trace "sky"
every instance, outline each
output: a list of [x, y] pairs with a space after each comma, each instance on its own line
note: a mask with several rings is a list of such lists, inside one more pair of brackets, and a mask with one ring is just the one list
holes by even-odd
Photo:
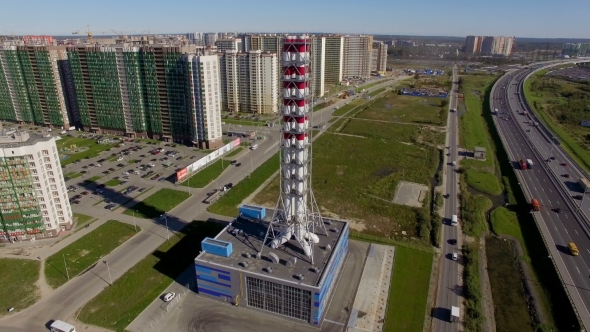
[[338, 0], [299, 0], [295, 1], [267, 0], [3, 0], [0, 15], [0, 35], [7, 34], [25, 35], [29, 34], [70, 35], [73, 31], [86, 30], [87, 24], [95, 36], [114, 34], [112, 30], [120, 31], [126, 34], [208, 32], [311, 32], [446, 36], [487, 35], [546, 38], [590, 38], [590, 0], [413, 0]]

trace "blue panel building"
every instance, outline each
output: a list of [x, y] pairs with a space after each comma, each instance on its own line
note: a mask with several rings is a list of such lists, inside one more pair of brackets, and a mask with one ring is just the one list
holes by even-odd
[[[304, 254], [297, 241], [292, 240], [275, 249], [270, 248], [267, 242], [260, 255], [257, 255], [262, 245], [269, 221], [238, 217], [213, 239], [204, 239], [202, 245], [202, 251], [195, 259], [195, 269], [199, 293], [211, 297], [238, 305], [247, 306], [292, 319], [301, 320], [314, 325], [320, 325], [324, 318], [329, 301], [347, 255], [349, 228], [347, 221], [328, 219], [323, 219], [327, 233], [315, 229], [319, 242], [313, 245], [314, 264], [311, 264], [311, 259]], [[276, 233], [281, 230], [275, 227]]]

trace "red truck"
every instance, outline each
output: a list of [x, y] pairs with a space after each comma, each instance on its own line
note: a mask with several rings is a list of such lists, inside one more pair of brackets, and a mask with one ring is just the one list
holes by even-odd
[[526, 170], [527, 168], [528, 167], [526, 162], [521, 159], [520, 158], [518, 162], [521, 170]]
[[540, 204], [538, 200], [534, 198], [531, 201], [531, 206], [533, 211], [540, 211]]

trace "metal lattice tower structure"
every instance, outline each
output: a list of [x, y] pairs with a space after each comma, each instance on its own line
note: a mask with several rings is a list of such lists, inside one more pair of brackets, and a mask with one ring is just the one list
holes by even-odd
[[[265, 244], [269, 244], [271, 248], [277, 248], [287, 242], [294, 237], [301, 247], [303, 251], [313, 265], [313, 244], [318, 242], [318, 237], [314, 232], [317, 227], [327, 234], [318, 206], [313, 194], [311, 181], [312, 163], [311, 134], [310, 136], [311, 124], [310, 117], [312, 113], [311, 60], [310, 52], [311, 46], [311, 37], [306, 35], [285, 37], [282, 55], [282, 74], [283, 88], [282, 92], [283, 100], [281, 129], [282, 141], [280, 145], [280, 195], [259, 254], [260, 254]], [[267, 239], [272, 240], [267, 243]]]

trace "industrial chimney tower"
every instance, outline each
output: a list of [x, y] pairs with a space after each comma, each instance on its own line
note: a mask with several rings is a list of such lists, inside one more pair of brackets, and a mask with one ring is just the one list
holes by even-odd
[[313, 244], [318, 243], [318, 236], [313, 232], [317, 226], [328, 236], [312, 191], [311, 178], [312, 155], [310, 129], [310, 116], [313, 112], [310, 61], [311, 37], [306, 35], [300, 36], [285, 36], [282, 55], [283, 106], [282, 111], [282, 141], [280, 147], [280, 176], [281, 186], [279, 198], [265, 237], [263, 245], [267, 243], [267, 239], [271, 240], [269, 244], [272, 248], [277, 248], [288, 241], [293, 237], [297, 240], [303, 251], [313, 265]]

